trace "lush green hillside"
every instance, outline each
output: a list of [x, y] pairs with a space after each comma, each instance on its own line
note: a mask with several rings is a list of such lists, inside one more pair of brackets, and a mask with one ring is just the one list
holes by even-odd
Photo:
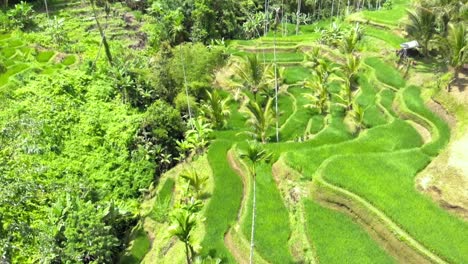
[[[462, 149], [466, 130], [466, 51], [466, 3], [419, 1], [303, 1], [297, 8], [297, 2], [231, 0], [59, 1], [4, 1], [0, 14], [0, 263], [426, 263], [468, 263], [468, 228], [465, 203], [452, 203], [453, 197], [464, 201], [464, 154], [451, 154], [452, 149]], [[407, 56], [395, 52], [404, 41], [418, 40], [418, 54]], [[427, 167], [438, 173], [432, 179], [425, 178]]]

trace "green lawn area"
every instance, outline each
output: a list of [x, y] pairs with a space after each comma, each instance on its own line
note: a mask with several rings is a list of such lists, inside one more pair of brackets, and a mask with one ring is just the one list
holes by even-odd
[[341, 144], [327, 145], [322, 147], [301, 151], [290, 152], [286, 154], [287, 162], [294, 168], [300, 168], [300, 171], [307, 177], [312, 177], [320, 165], [327, 159], [337, 154], [342, 155], [363, 153], [390, 152], [400, 149], [411, 148], [421, 146], [422, 140], [420, 136], [410, 125], [403, 121], [398, 119], [389, 124], [380, 126], [370, 129], [363, 133], [357, 138], [353, 140], [340, 143]]
[[395, 27], [400, 25], [402, 21], [406, 14], [406, 10], [409, 6], [411, 2], [404, 0], [393, 0], [392, 3], [392, 8], [388, 10], [382, 7], [380, 10], [376, 10], [372, 11], [366, 10], [362, 12], [362, 16], [367, 20], [369, 20], [385, 25]]
[[309, 92], [301, 87], [291, 87], [287, 90], [296, 98], [297, 110], [290, 118], [280, 132], [280, 140], [283, 141], [292, 140], [303, 136], [309, 120], [312, 116], [309, 110], [303, 107], [310, 102], [302, 94]]
[[398, 36], [387, 30], [384, 30], [369, 26], [364, 29], [365, 35], [373, 37], [384, 41], [389, 44], [393, 47], [396, 48], [400, 48], [400, 44], [405, 42], [407, 41], [403, 38]]
[[378, 80], [383, 83], [393, 87], [397, 89], [404, 88], [406, 84], [405, 80], [401, 76], [399, 72], [393, 67], [384, 62], [378, 58], [374, 57], [364, 59], [365, 63], [374, 69], [375, 75]]
[[234, 224], [236, 220], [242, 197], [243, 189], [241, 178], [230, 168], [226, 158], [227, 152], [232, 147], [232, 142], [225, 140], [216, 140], [210, 147], [208, 151], [208, 160], [212, 169], [214, 178], [214, 188], [204, 216], [206, 219], [204, 223], [206, 232], [202, 244], [202, 255], [214, 255], [229, 263], [235, 263], [231, 254], [224, 245], [224, 236], [230, 226]]
[[429, 155], [435, 156], [446, 146], [450, 138], [450, 129], [446, 123], [439, 117], [428, 109], [425, 105], [420, 96], [420, 89], [414, 86], [410, 86], [403, 91], [403, 96], [405, 104], [410, 110], [416, 113], [432, 123], [433, 127], [431, 132], [432, 136], [432, 140], [421, 149]]
[[[263, 258], [271, 263], [294, 263], [288, 247], [288, 241], [291, 233], [291, 229], [289, 225], [289, 215], [272, 175], [271, 165], [267, 164], [261, 164], [257, 169], [257, 210], [255, 226], [255, 247], [258, 252]], [[242, 224], [242, 230], [246, 238], [250, 238], [251, 230], [252, 206], [252, 201], [249, 199], [246, 206], [247, 216]], [[249, 197], [252, 197], [252, 193]]]
[[149, 250], [151, 245], [151, 243], [146, 233], [143, 228], [140, 227], [135, 233], [134, 236], [135, 237], [132, 241], [132, 244], [133, 243], [131, 247], [130, 252], [128, 252], [120, 259], [119, 263], [122, 264], [134, 264], [141, 263], [141, 262]]
[[407, 232], [430, 250], [451, 263], [465, 263], [468, 259], [468, 244], [465, 239], [468, 235], [468, 225], [460, 219], [448, 213], [441, 208], [428, 197], [423, 195], [414, 188], [414, 176], [430, 162], [430, 158], [419, 149], [410, 150], [388, 153], [336, 156], [322, 170], [324, 179], [335, 185], [346, 189], [362, 197], [381, 210]]
[[305, 200], [304, 203], [306, 219], [306, 229], [308, 238], [315, 248], [317, 257], [320, 263], [334, 264], [349, 263], [363, 264], [367, 263], [371, 264], [376, 263], [396, 263], [366, 232], [349, 217], [341, 213], [321, 206], [310, 200]]

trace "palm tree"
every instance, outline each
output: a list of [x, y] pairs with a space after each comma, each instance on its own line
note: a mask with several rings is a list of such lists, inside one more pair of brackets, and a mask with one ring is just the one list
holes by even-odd
[[351, 89], [355, 89], [357, 86], [357, 78], [361, 63], [361, 60], [359, 56], [353, 55], [351, 54], [346, 57], [346, 61], [344, 65], [342, 65], [342, 69], [344, 74], [345, 74], [345, 78], [349, 83]]
[[244, 83], [244, 87], [251, 91], [253, 94], [256, 101], [257, 95], [260, 90], [264, 89], [266, 85], [266, 81], [264, 77], [265, 73], [269, 67], [267, 67], [260, 62], [257, 55], [252, 54], [245, 57], [241, 64], [238, 68], [238, 72]]
[[253, 186], [252, 209], [251, 237], [250, 250], [250, 259], [249, 263], [253, 263], [253, 256], [254, 240], [255, 228], [256, 206], [256, 166], [261, 162], [267, 161], [272, 155], [266, 151], [262, 146], [256, 143], [249, 143], [248, 147], [246, 151], [241, 153], [241, 158], [246, 159], [251, 163], [250, 172], [252, 176]]
[[190, 211], [181, 209], [176, 211], [173, 216], [174, 220], [173, 221], [173, 225], [169, 228], [169, 232], [172, 236], [176, 236], [180, 241], [184, 243], [185, 247], [186, 258], [187, 264], [191, 264], [196, 255], [195, 250], [197, 246], [196, 241], [195, 242], [192, 235], [197, 225], [197, 218], [195, 213]]
[[414, 11], [408, 11], [408, 17], [409, 19], [406, 25], [406, 30], [409, 35], [417, 40], [422, 47], [424, 55], [427, 56], [428, 54], [428, 47], [429, 43], [433, 36], [436, 32], [436, 17], [432, 11], [428, 9], [418, 5]]
[[246, 108], [242, 111], [248, 116], [247, 124], [250, 125], [253, 131], [245, 133], [252, 135], [255, 139], [259, 140], [263, 143], [266, 143], [267, 139], [267, 133], [269, 128], [272, 127], [275, 121], [275, 117], [272, 108], [273, 100], [269, 97], [264, 108], [255, 100], [249, 100], [246, 104]]
[[366, 127], [364, 123], [364, 118], [365, 110], [367, 109], [363, 109], [358, 103], [354, 102], [353, 101], [352, 111], [349, 112], [351, 116], [353, 122], [356, 128], [356, 132], [358, 133], [363, 129]]
[[199, 174], [193, 169], [189, 170], [185, 170], [181, 172], [179, 176], [184, 179], [189, 183], [189, 187], [195, 192], [196, 198], [198, 198], [203, 190], [204, 187], [208, 179], [208, 178]]
[[307, 108], [314, 109], [318, 111], [319, 114], [323, 114], [328, 112], [329, 108], [329, 96], [330, 96], [325, 83], [319, 79], [316, 75], [305, 82], [305, 87], [311, 89], [312, 93], [303, 95], [312, 103], [304, 105]]
[[[449, 53], [449, 59], [450, 59], [449, 63], [453, 68], [454, 73], [454, 77], [453, 81], [456, 81], [463, 66], [468, 60], [468, 40], [466, 28], [462, 22], [457, 24], [449, 24], [449, 29], [447, 39], [447, 45]], [[450, 92], [450, 85], [452, 82], [448, 85], [448, 89]]]
[[225, 127], [227, 124], [227, 120], [231, 114], [229, 106], [229, 103], [231, 99], [230, 96], [223, 98], [217, 90], [215, 90], [212, 92], [207, 91], [207, 99], [202, 102], [202, 110], [204, 113], [213, 123], [214, 128], [220, 129]]
[[340, 93], [338, 96], [341, 100], [342, 103], [338, 103], [347, 110], [352, 110], [353, 103], [352, 102], [352, 90], [351, 85], [348, 79], [344, 79], [342, 89], [341, 88]]
[[340, 48], [343, 53], [352, 53], [356, 48], [357, 44], [362, 37], [362, 30], [358, 23], [356, 24], [354, 28], [349, 31], [348, 34], [344, 36], [340, 43]]

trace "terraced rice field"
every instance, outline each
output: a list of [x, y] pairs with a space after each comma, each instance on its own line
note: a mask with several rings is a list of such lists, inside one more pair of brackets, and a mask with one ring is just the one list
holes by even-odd
[[[279, 111], [280, 142], [275, 142], [273, 131], [265, 148], [274, 155], [270, 162], [257, 167], [257, 218], [255, 234], [255, 260], [260, 263], [468, 263], [468, 224], [456, 216], [448, 213], [415, 188], [415, 178], [448, 143], [451, 136], [449, 127], [441, 118], [427, 108], [421, 94], [421, 88], [410, 85], [392, 63], [372, 52], [363, 55], [363, 65], [358, 78], [359, 90], [355, 95], [357, 104], [364, 109], [363, 120], [365, 127], [360, 133], [352, 133], [346, 123], [343, 111], [331, 111], [323, 116], [304, 109], [308, 102], [304, 94], [311, 92], [303, 87], [303, 81], [311, 76], [311, 71], [302, 64], [305, 57], [300, 47], [317, 40], [317, 34], [278, 38], [277, 63], [285, 67], [284, 84], [278, 97]], [[227, 263], [247, 263], [251, 229], [252, 179], [244, 165], [233, 165], [232, 155], [240, 159], [238, 154], [246, 145], [244, 118], [237, 112], [239, 104], [232, 104], [233, 115], [226, 130], [215, 132], [215, 138], [208, 150], [207, 156], [213, 174], [214, 188], [206, 208], [201, 254], [220, 258]], [[228, 50], [236, 57], [255, 52], [268, 63], [273, 60], [273, 36], [269, 36], [255, 40], [230, 42]], [[395, 48], [404, 40], [391, 32], [369, 26], [366, 37], [378, 39]], [[361, 14], [365, 18], [394, 27], [393, 18], [401, 18], [401, 5], [391, 15], [379, 20], [379, 12]], [[430, 138], [424, 138], [413, 122], [430, 133]], [[284, 173], [274, 174], [278, 166], [284, 169]]]

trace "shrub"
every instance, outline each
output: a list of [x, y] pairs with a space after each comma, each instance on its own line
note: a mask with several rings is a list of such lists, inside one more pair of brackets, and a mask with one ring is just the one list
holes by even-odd
[[33, 17], [34, 11], [31, 4], [21, 1], [20, 3], [15, 5], [14, 8], [8, 11], [7, 15], [11, 21], [12, 25], [15, 27], [22, 29], [29, 27], [33, 24]]

